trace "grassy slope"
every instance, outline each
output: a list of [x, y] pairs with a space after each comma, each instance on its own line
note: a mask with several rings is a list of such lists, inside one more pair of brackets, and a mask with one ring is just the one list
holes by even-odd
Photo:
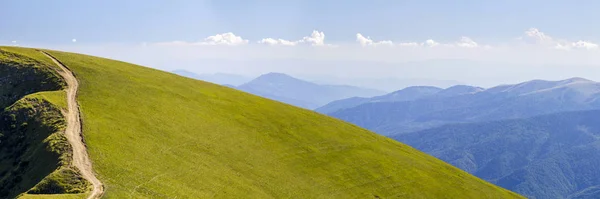
[[[0, 59], [1, 75], [2, 97], [0, 101], [0, 106], [6, 107], [0, 114], [3, 120], [0, 124], [0, 134], [4, 134], [5, 138], [0, 140], [0, 184], [0, 188], [10, 188], [8, 193], [0, 191], [3, 197], [12, 197], [28, 190], [33, 193], [79, 192], [87, 186], [68, 165], [70, 161], [70, 149], [62, 133], [65, 123], [59, 109], [66, 108], [66, 97], [64, 91], [51, 91], [60, 89], [63, 84], [62, 80], [53, 70], [51, 60], [45, 57], [38, 52], [22, 49], [11, 49], [11, 52], [0, 51]], [[54, 198], [59, 198], [61, 195], [55, 195]], [[73, 195], [62, 195], [68, 198]]]
[[[52, 71], [57, 79], [51, 81], [57, 81], [59, 85], [64, 86], [65, 84], [58, 74], [53, 71], [56, 69], [60, 69], [53, 62], [52, 60], [39, 52], [35, 50], [24, 48], [13, 48], [1, 47], [0, 50], [4, 50], [8, 52], [20, 55], [38, 61], [37, 67], [48, 69], [48, 72]], [[51, 91], [42, 91], [34, 93], [27, 97], [47, 100], [48, 101], [62, 109], [66, 109], [67, 105], [66, 98], [66, 94], [63, 90], [55, 91], [55, 89], [51, 89], [43, 88]], [[11, 59], [11, 61], [18, 61], [20, 60]], [[23, 62], [27, 61], [20, 61]]]
[[106, 196], [110, 198], [144, 197], [167, 198], [211, 197], [246, 198], [309, 198], [388, 197], [395, 196], [415, 198], [511, 198], [517, 195], [476, 178], [445, 163], [405, 145], [335, 119], [280, 103], [236, 91], [229, 88], [177, 76], [151, 69], [111, 60], [60, 52], [50, 52], [73, 70], [80, 81], [79, 99], [82, 111], [85, 138], [96, 170], [107, 187]]
[[60, 195], [52, 194], [51, 195], [45, 194], [25, 194], [22, 196], [18, 198], [21, 199], [85, 199], [87, 196], [87, 194], [58, 194]]

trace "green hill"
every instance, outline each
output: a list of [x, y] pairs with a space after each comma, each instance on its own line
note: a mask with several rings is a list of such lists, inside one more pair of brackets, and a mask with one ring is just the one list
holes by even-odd
[[66, 93], [60, 90], [66, 85], [54, 70], [55, 69], [51, 62], [41, 54], [35, 51], [14, 48], [15, 52], [0, 51], [0, 94], [0, 141], [0, 198], [12, 198], [22, 193], [43, 194], [70, 193], [82, 193], [88, 191], [88, 183], [79, 176], [78, 170], [71, 165], [71, 147], [68, 143], [63, 133], [66, 123], [60, 111], [66, 107]]
[[[94, 168], [105, 187], [105, 198], [352, 198], [520, 198], [516, 194], [488, 183], [454, 167], [408, 146], [336, 119], [313, 112], [248, 94], [226, 87], [186, 78], [160, 71], [113, 60], [63, 52], [47, 51], [71, 69], [79, 81], [79, 101], [83, 123], [83, 131]], [[2, 53], [17, 53], [35, 60], [40, 58], [33, 49], [1, 47]], [[59, 107], [61, 102], [54, 102], [52, 106]], [[61, 88], [56, 86], [47, 90], [57, 90]]]

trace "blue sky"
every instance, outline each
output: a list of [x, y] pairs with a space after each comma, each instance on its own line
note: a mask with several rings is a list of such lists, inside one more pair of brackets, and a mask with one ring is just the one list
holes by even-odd
[[118, 1], [114, 0], [98, 1], [77, 1], [73, 0], [43, 1], [22, 0], [2, 3], [3, 10], [0, 14], [0, 39], [7, 41], [14, 40], [33, 43], [55, 43], [68, 42], [75, 37], [81, 42], [99, 43], [104, 42], [155, 42], [173, 40], [195, 41], [217, 33], [232, 32], [254, 41], [265, 37], [294, 38], [302, 37], [314, 30], [326, 32], [329, 41], [336, 42], [353, 41], [357, 32], [376, 38], [388, 40], [423, 40], [433, 38], [437, 40], [452, 40], [464, 36], [490, 41], [505, 40], [518, 36], [526, 29], [534, 27], [562, 38], [596, 40], [600, 32], [600, 28], [594, 25], [600, 17], [600, 2], [596, 1], [530, 1], [507, 0], [499, 1], [440, 1], [424, 0], [416, 1], [370, 1], [272, 0], [250, 1], [229, 0], [209, 1], [186, 0], [176, 1]]
[[412, 1], [376, 1], [272, 0], [252, 1], [230, 0], [208, 1], [126, 1], [24, 0], [3, 2], [0, 14], [0, 45], [13, 45], [48, 48], [91, 54], [132, 62], [164, 70], [186, 69], [198, 73], [224, 72], [253, 76], [269, 72], [281, 72], [300, 75], [384, 78], [424, 78], [456, 80], [471, 84], [483, 86], [537, 79], [558, 79], [577, 76], [600, 81], [600, 26], [596, 25], [600, 15], [600, 1], [524, 1], [510, 0], [488, 1], [479, 0], [449, 1], [418, 0]]

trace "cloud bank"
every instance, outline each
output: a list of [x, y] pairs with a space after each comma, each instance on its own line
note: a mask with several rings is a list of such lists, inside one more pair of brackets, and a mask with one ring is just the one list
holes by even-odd
[[563, 50], [583, 49], [588, 50], [595, 50], [599, 48], [598, 44], [588, 41], [581, 40], [577, 41], [569, 41], [561, 39], [556, 39], [550, 36], [536, 28], [531, 28], [525, 31], [525, 35], [530, 39], [531, 39], [537, 44], [552, 47], [556, 49]]
[[388, 40], [374, 42], [370, 37], [364, 37], [361, 33], [357, 33], [356, 36], [356, 41], [362, 46], [372, 46], [385, 45], [392, 46], [394, 45], [392, 41]]
[[206, 45], [223, 45], [232, 46], [248, 44], [249, 42], [250, 41], [246, 40], [239, 36], [237, 36], [231, 32], [227, 32], [227, 33], [218, 34], [204, 38], [203, 41], [197, 42], [174, 41], [168, 42], [160, 42], [156, 44], [158, 45], [175, 46], [183, 46]]
[[314, 30], [311, 35], [303, 37], [302, 39], [294, 41], [287, 40], [283, 39], [265, 38], [258, 41], [257, 43], [270, 45], [271, 46], [295, 46], [299, 44], [308, 44], [314, 46], [326, 46], [330, 44], [325, 44], [325, 34], [316, 30]]
[[[218, 34], [204, 38], [202, 41], [194, 42], [179, 41], [161, 42], [154, 44], [169, 46], [240, 46], [253, 43], [269, 46], [339, 46], [331, 44], [325, 42], [325, 33], [314, 29], [311, 34], [300, 39], [295, 40], [291, 40], [279, 38], [265, 38], [252, 42], [230, 32]], [[411, 41], [395, 42], [391, 40], [375, 40], [360, 33], [356, 33], [355, 43], [362, 47], [375, 47], [379, 46], [396, 47], [428, 47], [433, 48], [444, 47], [463, 48], [474, 49], [483, 47], [486, 49], [501, 47], [506, 47], [506, 45], [499, 45], [481, 44], [472, 38], [467, 36], [463, 36], [454, 41], [440, 42], [433, 39], [428, 39], [424, 41]], [[543, 47], [550, 49], [561, 50], [596, 50], [600, 48], [598, 44], [591, 41], [583, 40], [571, 41], [554, 38], [536, 28], [530, 28], [523, 33], [518, 39], [524, 45], [529, 45]], [[514, 43], [514, 41], [508, 41], [507, 43]], [[349, 45], [347, 43], [342, 45]]]

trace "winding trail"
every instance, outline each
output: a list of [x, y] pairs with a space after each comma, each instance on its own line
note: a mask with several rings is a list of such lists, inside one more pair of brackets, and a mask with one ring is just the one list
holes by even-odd
[[72, 164], [79, 169], [83, 177], [91, 183], [93, 188], [87, 199], [96, 199], [101, 197], [104, 193], [104, 188], [102, 184], [95, 175], [92, 168], [92, 164], [87, 152], [87, 149], [84, 143], [82, 132], [79, 108], [76, 98], [79, 84], [73, 73], [58, 60], [46, 52], [39, 51], [51, 59], [57, 65], [62, 69], [57, 71], [65, 80], [67, 84], [67, 93], [68, 111], [65, 116], [67, 121], [67, 125], [65, 133], [68, 141], [71, 145], [73, 149], [73, 159]]

